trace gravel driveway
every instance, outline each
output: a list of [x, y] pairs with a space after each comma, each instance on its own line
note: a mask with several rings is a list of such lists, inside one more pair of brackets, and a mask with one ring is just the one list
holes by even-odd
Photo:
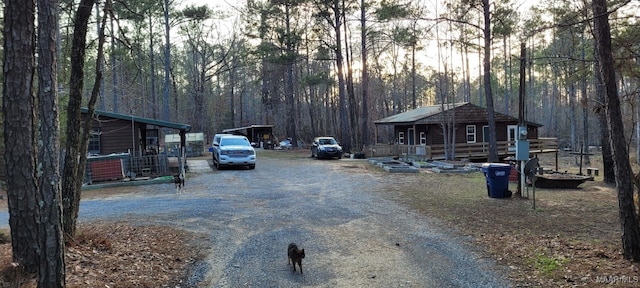
[[[428, 217], [415, 213], [383, 196], [386, 187], [392, 187], [395, 174], [373, 174], [357, 167], [367, 163], [360, 160], [269, 159], [261, 158], [255, 170], [228, 170], [189, 174], [185, 189], [178, 195], [172, 184], [160, 184], [136, 187], [136, 194], [81, 201], [80, 221], [128, 219], [137, 223], [169, 225], [208, 235], [204, 240], [211, 248], [206, 261], [195, 267], [188, 285], [203, 287], [496, 287], [509, 287], [500, 267], [479, 255], [469, 243], [469, 239], [456, 235]], [[286, 247], [293, 241], [307, 253], [303, 262], [304, 274], [293, 272], [287, 262]], [[5, 226], [7, 221], [0, 219]]]

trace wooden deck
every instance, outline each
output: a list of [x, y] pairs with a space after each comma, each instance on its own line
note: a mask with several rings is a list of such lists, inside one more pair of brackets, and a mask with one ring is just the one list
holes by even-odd
[[[398, 157], [408, 157], [418, 159], [445, 160], [445, 152], [444, 145], [399, 145], [375, 144], [370, 147], [367, 152], [367, 157], [385, 157], [389, 156]], [[488, 158], [488, 142], [481, 143], [455, 143], [455, 159], [482, 160]], [[530, 155], [549, 153], [558, 153], [558, 145], [557, 138], [539, 138], [537, 139], [529, 139]], [[515, 156], [515, 149], [516, 145], [514, 141], [497, 141], [498, 151], [499, 158], [505, 158], [509, 156]]]

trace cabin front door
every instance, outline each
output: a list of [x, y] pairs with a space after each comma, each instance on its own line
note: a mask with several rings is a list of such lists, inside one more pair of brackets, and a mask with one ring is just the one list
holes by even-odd
[[516, 125], [508, 125], [507, 128], [507, 132], [508, 150], [511, 151], [515, 151], [515, 141], [517, 140], [517, 136], [518, 126]]
[[414, 128], [408, 128], [407, 135], [408, 140], [407, 138], [408, 145], [415, 145], [415, 141]]

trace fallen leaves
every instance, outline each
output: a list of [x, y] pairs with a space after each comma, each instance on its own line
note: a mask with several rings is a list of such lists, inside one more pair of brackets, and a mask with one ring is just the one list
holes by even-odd
[[[122, 222], [115, 223], [101, 222], [81, 225], [78, 230], [78, 234], [72, 243], [68, 243], [65, 250], [66, 278], [67, 287], [179, 287], [186, 277], [190, 266], [202, 259], [203, 255], [196, 241], [198, 236], [185, 231], [167, 227], [157, 226], [135, 226]], [[11, 258], [11, 244], [1, 244], [0, 249], [0, 267], [6, 267], [0, 276], [0, 287], [36, 287], [35, 279], [23, 275], [17, 279], [10, 274], [15, 274], [15, 268], [10, 270]]]
[[638, 287], [640, 283], [640, 276], [637, 263], [633, 263], [623, 258], [619, 246], [615, 241], [605, 243], [580, 240], [569, 240], [565, 237], [554, 235], [529, 235], [525, 237], [514, 235], [505, 235], [483, 234], [474, 239], [482, 246], [501, 263], [509, 267], [514, 267], [510, 271], [511, 280], [518, 286], [529, 287], [612, 287]]

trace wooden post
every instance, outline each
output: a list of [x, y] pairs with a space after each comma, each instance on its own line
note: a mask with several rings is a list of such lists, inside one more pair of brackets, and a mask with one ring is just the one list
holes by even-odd
[[[518, 141], [521, 141], [520, 135], [519, 135], [521, 127], [526, 127], [525, 114], [525, 87], [526, 75], [525, 77], [526, 69], [526, 44], [523, 40], [521, 43], [520, 67], [520, 71], [519, 103], [518, 116], [519, 120], [518, 129], [516, 132]], [[522, 196], [522, 193], [526, 184], [526, 176], [524, 175], [524, 171], [525, 161], [520, 160], [518, 165], [520, 169], [520, 177], [518, 177], [518, 183], [516, 195], [518, 196]], [[518, 151], [516, 154], [516, 158], [518, 158]]]
[[185, 171], [186, 155], [186, 130], [182, 129], [181, 129], [179, 133], [180, 137], [180, 142], [179, 163], [179, 173], [184, 175]]

